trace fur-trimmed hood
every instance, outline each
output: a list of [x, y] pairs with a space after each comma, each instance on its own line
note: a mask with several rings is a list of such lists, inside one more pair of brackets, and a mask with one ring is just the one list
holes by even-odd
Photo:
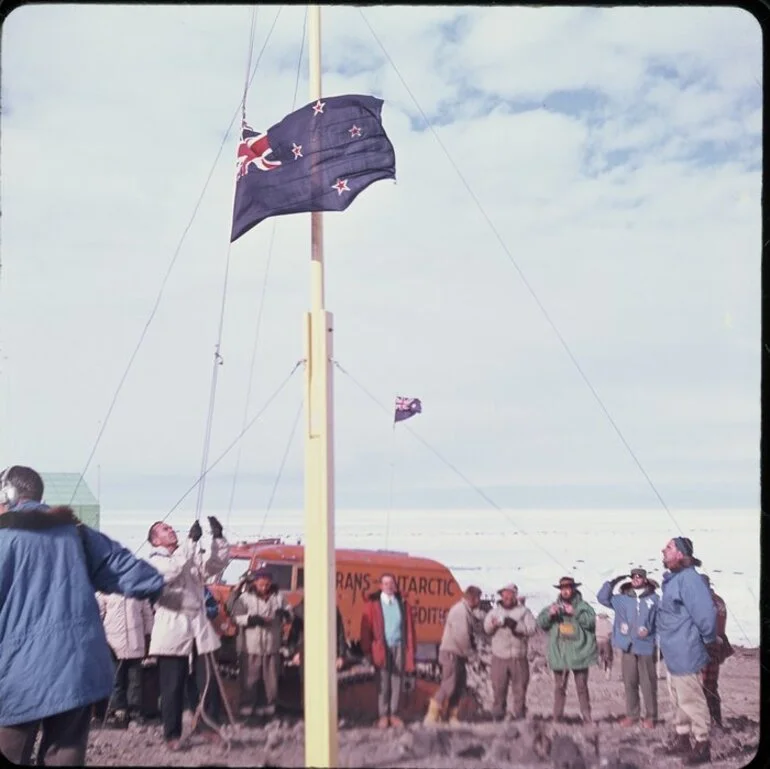
[[76, 517], [72, 508], [68, 506], [49, 507], [39, 503], [27, 509], [12, 509], [0, 515], [0, 528], [34, 531], [45, 531], [64, 525], [80, 525], [80, 520]]
[[[639, 596], [642, 598], [646, 597], [654, 593], [659, 587], [658, 583], [654, 579], [647, 578], [646, 580], [644, 592]], [[632, 582], [628, 581], [622, 584], [619, 589], [619, 593], [622, 594], [634, 596], [634, 594]]]

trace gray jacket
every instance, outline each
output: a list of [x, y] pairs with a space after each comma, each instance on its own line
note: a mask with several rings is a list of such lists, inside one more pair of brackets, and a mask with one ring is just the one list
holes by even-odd
[[467, 659], [475, 650], [475, 642], [474, 637], [476, 622], [474, 615], [464, 598], [449, 610], [446, 617], [445, 624], [439, 651], [445, 651]]
[[[503, 659], [526, 658], [528, 651], [528, 638], [535, 634], [537, 628], [534, 616], [528, 608], [518, 605], [506, 610], [499, 602], [494, 608], [487, 613], [483, 625], [485, 633], [491, 637], [491, 651], [493, 656]], [[503, 625], [496, 626], [493, 622], [494, 618], [503, 620], [510, 617], [517, 623], [514, 631]]]
[[[237, 651], [251, 655], [267, 655], [280, 653], [282, 639], [283, 619], [291, 620], [292, 614], [291, 609], [283, 594], [274, 585], [264, 599], [248, 589], [240, 593], [233, 591], [227, 603], [227, 609], [240, 631], [237, 640]], [[248, 620], [251, 615], [259, 618], [259, 624], [253, 627], [248, 627]]]

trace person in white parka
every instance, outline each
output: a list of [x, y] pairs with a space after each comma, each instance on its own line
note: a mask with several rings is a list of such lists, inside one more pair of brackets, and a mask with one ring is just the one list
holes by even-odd
[[96, 597], [107, 640], [117, 666], [113, 691], [110, 701], [110, 708], [117, 727], [126, 729], [130, 719], [141, 723], [144, 719], [142, 689], [142, 661], [147, 655], [153, 624], [153, 610], [149, 600], [129, 598], [119, 594], [108, 594], [97, 592]]
[[[213, 539], [207, 553], [199, 552], [197, 544], [203, 533], [197, 520], [192, 526], [186, 541], [179, 545], [174, 528], [163, 522], [157, 522], [150, 528], [148, 539], [153, 548], [147, 560], [164, 576], [164, 589], [157, 602], [149, 653], [158, 660], [159, 680], [164, 739], [173, 751], [180, 748], [185, 685], [188, 674], [194, 670], [200, 695], [206, 691], [204, 706], [207, 721], [220, 724], [220, 700], [217, 682], [209, 667], [207, 688], [207, 664], [204, 655], [212, 655], [221, 645], [220, 638], [206, 614], [204, 595], [205, 579], [222, 571], [229, 563], [229, 545], [216, 518], [208, 517]], [[203, 720], [202, 727], [206, 739], [217, 740], [219, 736], [215, 731], [207, 730]]]

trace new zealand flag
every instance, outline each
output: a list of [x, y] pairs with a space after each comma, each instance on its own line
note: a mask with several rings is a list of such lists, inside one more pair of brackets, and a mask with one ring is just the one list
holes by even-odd
[[381, 122], [382, 99], [367, 95], [342, 95], [319, 100], [291, 113], [265, 133], [258, 133], [244, 123], [239, 148], [231, 243], [269, 216], [316, 211], [344, 211], [358, 194], [371, 184], [381, 179], [395, 179], [395, 152]]
[[399, 396], [395, 400], [395, 409], [394, 422], [402, 421], [422, 412], [422, 407], [420, 399], [416, 398], [407, 398]]

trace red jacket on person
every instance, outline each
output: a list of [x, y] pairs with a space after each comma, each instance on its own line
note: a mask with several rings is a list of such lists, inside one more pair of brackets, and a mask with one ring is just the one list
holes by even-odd
[[[380, 597], [382, 591], [376, 591], [370, 595], [365, 606], [361, 622], [360, 642], [361, 648], [365, 655], [369, 657], [376, 668], [383, 668], [386, 663], [386, 648], [384, 619]], [[393, 595], [401, 610], [402, 624], [401, 636], [404, 655], [404, 671], [409, 674], [415, 671], [415, 632], [411, 607], [398, 591]]]

